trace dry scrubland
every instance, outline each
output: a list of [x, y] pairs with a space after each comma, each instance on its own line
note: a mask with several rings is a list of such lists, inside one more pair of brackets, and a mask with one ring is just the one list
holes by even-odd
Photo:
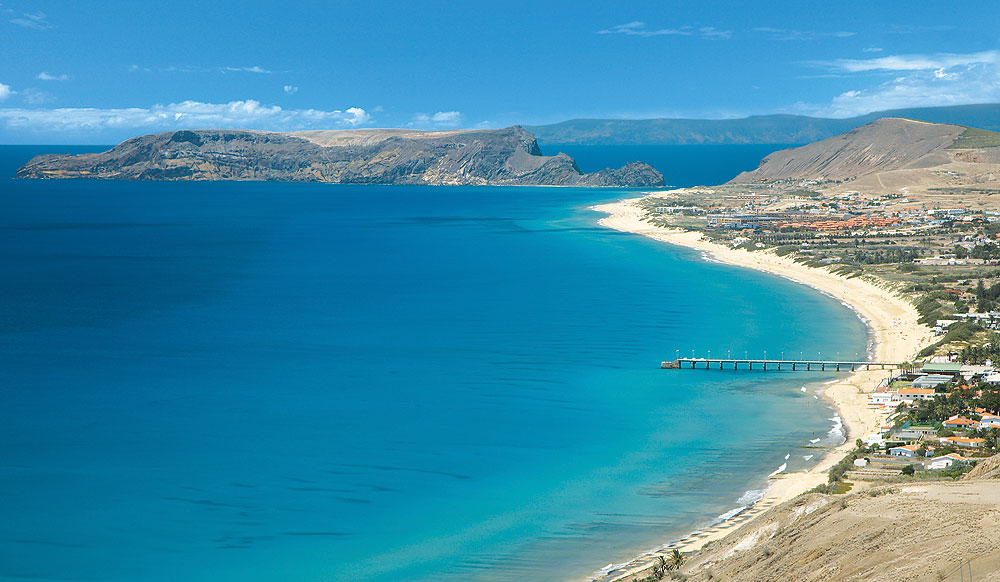
[[960, 579], [955, 571], [966, 556], [977, 581], [1000, 580], [1000, 552], [996, 549], [1000, 534], [1000, 481], [982, 478], [967, 481], [888, 485], [845, 495], [807, 494], [771, 509], [754, 522], [690, 558], [682, 571], [690, 582], [711, 580], [754, 581], [823, 581], [910, 582]]

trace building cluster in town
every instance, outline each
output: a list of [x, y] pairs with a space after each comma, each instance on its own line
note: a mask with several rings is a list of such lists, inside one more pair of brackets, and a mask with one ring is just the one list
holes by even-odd
[[[868, 397], [870, 407], [883, 415], [883, 423], [877, 433], [867, 435], [862, 440], [865, 447], [880, 450], [891, 457], [905, 458], [917, 470], [934, 470], [969, 464], [977, 456], [985, 455], [990, 444], [987, 438], [978, 435], [991, 429], [1000, 430], [1000, 416], [982, 407], [972, 407], [954, 414], [944, 420], [918, 423], [906, 419], [905, 411], [915, 409], [926, 403], [948, 397], [950, 391], [973, 390], [976, 396], [981, 397], [983, 389], [976, 390], [974, 386], [990, 386], [1000, 382], [1000, 371], [990, 364], [972, 365], [943, 361], [928, 361], [918, 370], [912, 370], [884, 380]], [[868, 462], [859, 460], [855, 465], [865, 467]]]

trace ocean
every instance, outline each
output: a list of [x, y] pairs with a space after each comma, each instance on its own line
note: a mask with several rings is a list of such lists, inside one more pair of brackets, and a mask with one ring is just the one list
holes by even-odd
[[[703, 260], [696, 252], [597, 227], [592, 204], [637, 193], [597, 189], [364, 186], [270, 183], [167, 183], [11, 180], [14, 169], [35, 153], [70, 149], [0, 146], [0, 575], [0, 579], [138, 581], [543, 581], [577, 579], [711, 522], [754, 496], [777, 467], [802, 468], [808, 456], [842, 440], [834, 414], [814, 393], [818, 385], [838, 377], [830, 373], [659, 370], [659, 361], [693, 353], [793, 357], [863, 353], [867, 335], [858, 317], [834, 299], [791, 281]], [[717, 162], [671, 164], [665, 155], [654, 164], [677, 186], [746, 169]]]

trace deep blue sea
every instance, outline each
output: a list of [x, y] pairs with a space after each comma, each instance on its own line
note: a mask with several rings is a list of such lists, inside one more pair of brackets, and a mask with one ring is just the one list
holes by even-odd
[[[597, 189], [344, 186], [272, 183], [166, 183], [11, 180], [14, 169], [44, 147], [1, 147], [0, 157], [0, 580], [203, 581], [545, 581], [577, 579], [707, 524], [737, 505], [781, 464], [800, 469], [818, 449], [841, 438], [813, 385], [834, 375], [659, 369], [659, 362], [677, 354], [832, 355], [864, 351], [866, 331], [854, 314], [832, 298], [779, 278], [705, 261], [695, 252], [600, 228], [589, 205], [631, 193]], [[711, 172], [685, 161], [674, 168], [667, 181], [683, 185]], [[744, 168], [716, 167], [717, 182]]]

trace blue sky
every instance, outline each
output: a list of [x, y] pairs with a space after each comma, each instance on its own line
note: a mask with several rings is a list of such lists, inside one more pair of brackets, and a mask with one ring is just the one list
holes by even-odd
[[400, 127], [437, 129], [549, 123], [577, 117], [643, 118], [654, 117], [726, 118], [775, 112], [840, 117], [899, 107], [1000, 102], [1000, 4], [981, 2], [625, 2], [335, 2], [172, 2], [2, 0], [0, 7], [0, 143], [110, 143], [132, 135], [182, 127], [235, 127], [278, 130], [313, 128]]

